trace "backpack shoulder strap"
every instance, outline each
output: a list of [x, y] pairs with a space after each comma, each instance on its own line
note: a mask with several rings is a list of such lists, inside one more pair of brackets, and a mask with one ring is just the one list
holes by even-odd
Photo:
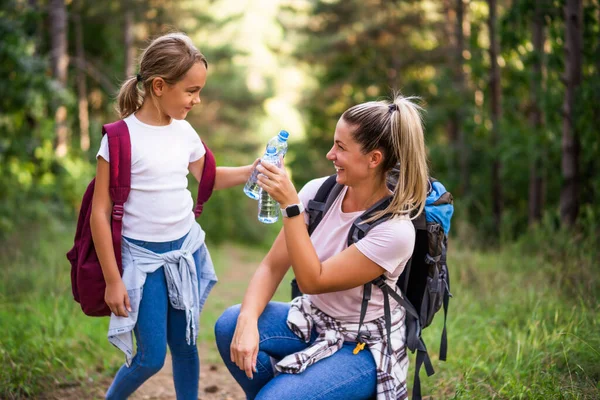
[[312, 234], [343, 188], [343, 185], [337, 184], [336, 180], [336, 176], [335, 174], [328, 177], [318, 190], [314, 198], [308, 202], [307, 210], [309, 217], [309, 223], [308, 232], [310, 236]]
[[112, 201], [116, 204], [122, 205], [127, 199], [129, 194], [131, 181], [131, 143], [128, 129], [125, 121], [121, 120], [112, 123], [104, 125], [101, 132], [108, 135], [110, 166], [110, 193]]
[[202, 142], [206, 151], [204, 165], [198, 189], [197, 203], [195, 207], [194, 212], [196, 218], [200, 216], [203, 210], [204, 203], [211, 197], [214, 187], [216, 175], [216, 161], [213, 153], [204, 142]]
[[113, 123], [104, 125], [101, 132], [108, 135], [110, 166], [110, 179], [109, 188], [110, 196], [113, 202], [113, 206], [111, 222], [112, 238], [115, 256], [120, 272], [122, 272], [121, 243], [122, 228], [123, 206], [129, 196], [131, 181], [131, 144], [129, 132], [125, 121], [121, 120]]

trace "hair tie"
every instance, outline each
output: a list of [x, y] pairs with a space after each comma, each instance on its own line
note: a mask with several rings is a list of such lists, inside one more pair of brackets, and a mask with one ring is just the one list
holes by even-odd
[[394, 111], [398, 111], [398, 107], [397, 104], [393, 103], [388, 106], [389, 112], [390, 114], [394, 112]]
[[138, 73], [136, 76], [136, 78], [137, 82], [141, 82], [142, 80], [142, 75]]

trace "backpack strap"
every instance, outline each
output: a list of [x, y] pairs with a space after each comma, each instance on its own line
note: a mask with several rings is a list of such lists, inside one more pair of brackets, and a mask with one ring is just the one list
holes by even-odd
[[309, 223], [308, 232], [310, 236], [319, 224], [343, 188], [343, 185], [337, 184], [336, 180], [336, 176], [335, 174], [328, 177], [318, 190], [314, 198], [308, 202], [307, 208], [307, 212], [309, 216]]
[[[361, 331], [371, 293], [371, 285], [376, 285], [382, 290], [384, 297], [384, 318], [388, 343], [388, 354], [392, 357], [391, 338], [391, 310], [389, 296], [393, 298], [406, 310], [406, 346], [413, 352], [417, 352], [416, 356], [415, 373], [413, 388], [413, 400], [418, 400], [422, 399], [420, 383], [420, 369], [424, 364], [428, 377], [435, 373], [424, 342], [421, 337], [420, 318], [414, 306], [406, 298], [401, 296], [385, 282], [385, 276], [381, 275], [364, 286], [357, 340], [361, 343], [364, 336]], [[386, 197], [377, 203], [355, 220], [349, 232], [347, 242], [349, 246], [363, 238], [374, 227], [390, 219], [392, 215], [386, 214], [374, 221], [364, 222], [378, 212], [385, 210], [391, 201], [391, 197]]]
[[[390, 296], [396, 300], [406, 311], [405, 323], [406, 325], [406, 346], [413, 352], [417, 351], [416, 358], [412, 400], [419, 400], [422, 398], [420, 380], [420, 369], [424, 364], [427, 375], [430, 376], [435, 373], [423, 339], [421, 337], [419, 316], [415, 308], [408, 300], [401, 296], [385, 282], [385, 277], [382, 275], [365, 286], [373, 284], [378, 286], [382, 291], [384, 295], [384, 316], [388, 343], [391, 343], [391, 311], [389, 299]], [[392, 357], [392, 352], [391, 345], [388, 345], [388, 354]], [[360, 325], [364, 321], [361, 318]]]
[[110, 171], [109, 192], [113, 205], [111, 222], [112, 240], [116, 259], [119, 270], [122, 274], [121, 240], [122, 230], [123, 206], [129, 195], [131, 183], [131, 145], [129, 132], [125, 121], [120, 120], [113, 123], [104, 125], [101, 132], [108, 135], [108, 141], [110, 164]]
[[194, 210], [194, 214], [196, 218], [200, 216], [203, 210], [204, 203], [211, 197], [214, 187], [216, 176], [216, 161], [213, 153], [204, 142], [203, 143], [205, 150], [205, 158], [204, 165], [200, 181], [198, 187], [197, 203]]

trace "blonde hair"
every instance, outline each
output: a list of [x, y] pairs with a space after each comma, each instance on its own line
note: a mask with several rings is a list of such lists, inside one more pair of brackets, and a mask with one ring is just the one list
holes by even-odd
[[381, 164], [381, 172], [386, 180], [393, 174], [398, 174], [392, 178], [396, 182], [391, 203], [387, 208], [373, 216], [372, 220], [376, 219], [385, 214], [402, 215], [407, 215], [414, 219], [423, 212], [428, 190], [428, 169], [421, 113], [424, 109], [415, 103], [416, 97], [405, 97], [395, 94], [393, 102], [386, 101], [368, 102], [354, 106], [343, 113], [342, 118], [354, 128], [352, 132], [354, 140], [361, 145], [364, 154], [377, 149], [383, 152], [383, 160]]
[[[122, 84], [117, 97], [117, 111], [121, 118], [125, 118], [139, 109], [148, 93], [152, 94], [152, 83], [155, 78], [162, 78], [167, 84], [172, 85], [179, 81], [196, 62], [203, 62], [208, 69], [208, 64], [206, 58], [194, 45], [189, 37], [183, 33], [170, 33], [154, 39], [141, 55], [139, 73], [135, 76], [130, 77]], [[143, 86], [143, 90], [138, 89], [138, 75]]]

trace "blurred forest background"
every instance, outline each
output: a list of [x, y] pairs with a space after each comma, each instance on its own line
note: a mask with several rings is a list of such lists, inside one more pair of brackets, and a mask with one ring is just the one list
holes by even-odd
[[[516, 356], [508, 370], [501, 356], [474, 373], [474, 348], [464, 345], [461, 362], [442, 374], [440, 397], [534, 398], [541, 392], [540, 398], [592, 398], [600, 393], [600, 339], [598, 266], [600, 231], [600, 0], [122, 0], [0, 0], [0, 289], [0, 360], [13, 367], [0, 374], [0, 397], [32, 396], [56, 382], [64, 371], [79, 380], [88, 373], [75, 355], [56, 362], [78, 342], [51, 342], [60, 350], [30, 349], [21, 334], [33, 321], [16, 317], [58, 298], [49, 315], [68, 302], [68, 265], [64, 256], [72, 239], [80, 199], [94, 171], [102, 124], [116, 120], [115, 97], [121, 81], [137, 73], [137, 57], [153, 37], [165, 32], [184, 31], [207, 57], [210, 71], [201, 104], [187, 118], [216, 154], [219, 165], [246, 165], [260, 155], [267, 140], [281, 129], [289, 130], [291, 146], [285, 161], [299, 190], [308, 180], [335, 172], [324, 156], [330, 147], [337, 119], [349, 107], [360, 102], [389, 98], [393, 89], [421, 97], [426, 113], [424, 119], [431, 171], [454, 195], [456, 210], [451, 235], [456, 283], [466, 293], [453, 315], [472, 313], [471, 306], [491, 307], [481, 314], [482, 327], [499, 314], [514, 315], [519, 321], [498, 322], [498, 351]], [[269, 227], [256, 222], [256, 205], [237, 188], [215, 193], [200, 220], [217, 252], [230, 242], [266, 250], [281, 224]], [[474, 321], [465, 319], [452, 325], [461, 357], [459, 340], [489, 340], [460, 332]], [[481, 292], [468, 290], [477, 285], [500, 291], [504, 306]], [[65, 336], [64, 326], [54, 325], [32, 338]], [[477, 392], [484, 377], [499, 379], [493, 390]], [[525, 367], [521, 346], [539, 350]], [[62, 279], [37, 281], [48, 274]], [[522, 315], [515, 311], [518, 302], [525, 307]], [[495, 350], [474, 346], [483, 354]], [[480, 374], [473, 384], [468, 373]]]

